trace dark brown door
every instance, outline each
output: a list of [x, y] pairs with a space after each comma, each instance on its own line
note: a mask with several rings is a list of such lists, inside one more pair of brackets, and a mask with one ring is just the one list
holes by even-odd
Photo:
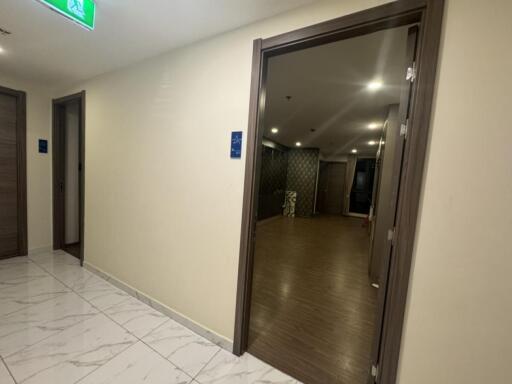
[[342, 214], [343, 210], [343, 194], [345, 182], [346, 163], [320, 161], [317, 200], [317, 211], [322, 214]]
[[404, 127], [396, 138], [391, 175], [391, 192], [387, 203], [390, 207], [387, 220], [391, 226], [385, 232], [390, 234], [385, 245], [386, 251], [381, 260], [379, 286], [378, 310], [372, 358], [372, 376], [368, 382], [372, 384], [380, 382], [380, 378], [379, 365], [383, 365], [381, 359], [386, 354], [380, 346], [385, 345], [385, 340], [388, 336], [383, 330], [383, 326], [389, 313], [385, 312], [387, 296], [391, 294], [388, 290], [389, 269], [394, 254], [392, 233], [394, 228], [400, 180], [406, 136], [406, 128], [412, 102], [413, 88], [415, 73], [415, 64], [418, 30], [418, 26], [409, 28], [407, 50], [407, 68], [404, 68], [404, 77], [398, 114], [398, 121], [399, 125]]
[[23, 124], [24, 120], [24, 108], [22, 104], [25, 96], [20, 92], [0, 88], [0, 258], [21, 255], [26, 253], [26, 214], [24, 182], [25, 169], [24, 152], [24, 143], [25, 137]]
[[18, 251], [18, 247], [17, 192], [17, 151], [16, 144], [17, 140], [16, 135], [16, 109], [17, 99], [9, 95], [0, 94], [0, 197], [0, 257], [16, 255]]
[[327, 171], [328, 176], [327, 179], [326, 188], [327, 188], [324, 207], [327, 214], [342, 214], [343, 210], [343, 195], [345, 180], [346, 163], [338, 163], [332, 162], [328, 164]]
[[328, 168], [329, 162], [320, 161], [319, 166], [318, 186], [317, 190], [317, 194], [316, 213], [325, 213], [325, 206], [327, 195], [328, 173]]

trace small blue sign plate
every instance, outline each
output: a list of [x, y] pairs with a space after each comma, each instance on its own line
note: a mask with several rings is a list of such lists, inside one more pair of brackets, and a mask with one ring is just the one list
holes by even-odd
[[239, 159], [241, 158], [242, 150], [242, 133], [244, 133], [240, 131], [236, 131], [231, 133], [231, 158], [234, 159]]
[[39, 153], [48, 153], [48, 141], [43, 139], [39, 139]]

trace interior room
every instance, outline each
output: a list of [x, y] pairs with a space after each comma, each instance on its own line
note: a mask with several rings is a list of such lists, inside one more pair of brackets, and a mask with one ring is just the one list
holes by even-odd
[[509, 383], [512, 348], [511, 254], [512, 196], [510, 107], [512, 79], [505, 71], [512, 66], [512, 2], [508, 0], [177, 0], [128, 1], [94, 0], [1, 0], [0, 5], [0, 384], [462, 384]]
[[[375, 244], [371, 233], [376, 230], [378, 194], [388, 194], [393, 157], [385, 157], [387, 142], [395, 140], [400, 127], [396, 118], [406, 71], [406, 50], [409, 25], [277, 56], [269, 59], [266, 82], [266, 97], [260, 171], [251, 309], [248, 351], [306, 383], [366, 383], [370, 366], [373, 336], [376, 325], [379, 253], [370, 264], [370, 250], [380, 250], [382, 243]], [[379, 180], [378, 169], [387, 171]]]

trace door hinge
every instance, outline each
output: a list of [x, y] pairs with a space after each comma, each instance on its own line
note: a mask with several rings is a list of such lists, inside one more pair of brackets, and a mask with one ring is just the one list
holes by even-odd
[[401, 124], [400, 129], [400, 136], [404, 136], [404, 139], [407, 139], [408, 127], [408, 120], [405, 124]]
[[395, 228], [393, 228], [388, 230], [388, 242], [389, 240], [392, 244], [393, 246], [395, 243], [395, 235], [396, 231]]
[[371, 374], [374, 379], [375, 379], [375, 382], [377, 382], [378, 375], [379, 373], [379, 369], [378, 365], [372, 364], [371, 369]]
[[416, 78], [417, 73], [416, 64], [414, 61], [412, 66], [407, 68], [406, 79], [412, 83]]

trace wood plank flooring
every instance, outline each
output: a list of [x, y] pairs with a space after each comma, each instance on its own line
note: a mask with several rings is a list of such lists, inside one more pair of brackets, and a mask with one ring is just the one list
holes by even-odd
[[367, 275], [369, 239], [361, 219], [336, 216], [310, 218], [279, 218], [257, 226], [252, 303], [249, 336], [249, 352], [254, 355], [307, 384], [366, 384], [368, 376], [377, 300], [377, 290], [371, 286]]

